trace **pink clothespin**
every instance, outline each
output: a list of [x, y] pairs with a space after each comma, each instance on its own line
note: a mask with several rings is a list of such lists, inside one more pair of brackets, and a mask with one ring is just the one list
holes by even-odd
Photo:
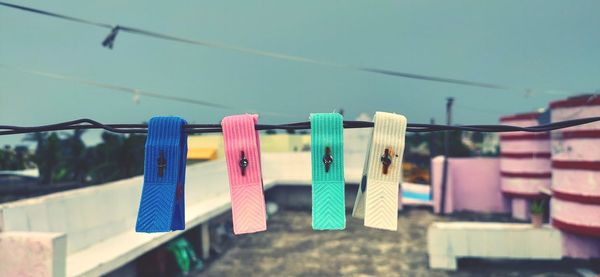
[[235, 234], [239, 234], [252, 233], [266, 230], [266, 212], [261, 171], [260, 154], [260, 146], [258, 133], [254, 127], [258, 121], [258, 115], [245, 114], [225, 117], [221, 123], [223, 131], [225, 153], [229, 180], [232, 209], [233, 228]]

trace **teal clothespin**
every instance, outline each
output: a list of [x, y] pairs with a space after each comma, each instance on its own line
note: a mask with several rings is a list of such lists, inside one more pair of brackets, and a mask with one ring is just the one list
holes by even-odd
[[340, 230], [345, 228], [344, 162], [343, 149], [343, 118], [341, 114], [335, 113], [319, 113], [310, 115], [311, 127], [311, 147], [312, 169], [312, 226], [314, 230]]

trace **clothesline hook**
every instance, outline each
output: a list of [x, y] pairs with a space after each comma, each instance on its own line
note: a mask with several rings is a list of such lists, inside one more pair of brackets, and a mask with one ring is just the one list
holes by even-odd
[[239, 162], [239, 164], [241, 171], [241, 175], [244, 176], [245, 176], [246, 169], [249, 163], [249, 162], [245, 157], [245, 152], [243, 151], [241, 151], [241, 158]]
[[325, 171], [328, 172], [329, 172], [330, 167], [333, 162], [333, 157], [331, 153], [331, 148], [329, 147], [325, 147], [325, 154], [323, 157], [323, 162], [325, 167]]
[[384, 149], [384, 153], [381, 157], [380, 159], [383, 165], [382, 169], [382, 173], [385, 175], [388, 174], [389, 166], [391, 165], [392, 161], [392, 157], [391, 157], [389, 148]]
[[167, 161], [165, 157], [164, 152], [165, 151], [161, 150], [159, 156], [158, 161], [157, 159], [158, 165], [158, 176], [163, 178], [165, 167], [166, 169]]
[[115, 40], [119, 30], [120, 30], [121, 27], [118, 24], [111, 29], [111, 31], [103, 41], [102, 44], [105, 47], [112, 49], [114, 44], [114, 40]]

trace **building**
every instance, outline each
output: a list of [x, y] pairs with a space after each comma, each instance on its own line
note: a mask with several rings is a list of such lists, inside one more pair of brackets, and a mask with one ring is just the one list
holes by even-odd
[[[310, 151], [310, 134], [260, 134], [261, 152], [275, 153], [282, 152], [291, 152]], [[209, 135], [196, 135], [188, 137], [188, 160], [213, 160], [224, 157], [224, 149], [223, 138], [221, 134], [211, 134]]]

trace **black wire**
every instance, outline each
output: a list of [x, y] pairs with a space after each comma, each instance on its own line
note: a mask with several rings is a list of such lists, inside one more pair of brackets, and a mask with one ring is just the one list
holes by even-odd
[[[590, 117], [551, 123], [537, 126], [524, 127], [505, 125], [460, 125], [454, 126], [444, 125], [428, 124], [408, 123], [407, 132], [413, 132], [418, 133], [423, 132], [456, 131], [493, 132], [512, 132], [516, 131], [531, 132], [546, 132], [600, 121], [600, 117]], [[8, 135], [41, 132], [68, 130], [95, 129], [103, 129], [110, 132], [119, 133], [142, 134], [147, 133], [148, 124], [105, 124], [89, 119], [79, 119], [60, 123], [29, 127], [4, 125], [0, 125], [0, 135]], [[305, 130], [310, 129], [310, 122], [295, 122], [297, 123], [280, 124], [276, 125], [270, 124], [258, 124], [255, 126], [256, 130]], [[220, 124], [188, 124], [184, 126], [185, 131], [190, 134], [211, 133], [223, 132]], [[374, 126], [374, 122], [360, 121], [343, 121], [344, 128], [348, 129], [363, 128], [369, 128]]]
[[0, 5], [20, 10], [44, 15], [79, 23], [110, 29], [110, 34], [103, 40], [102, 45], [112, 49], [114, 41], [119, 31], [161, 39], [213, 48], [222, 49], [271, 58], [290, 61], [330, 67], [341, 68], [390, 76], [445, 83], [475, 87], [502, 90], [508, 90], [523, 91], [529, 93], [534, 91], [549, 92], [545, 90], [534, 90], [530, 88], [525, 88], [473, 81], [434, 76], [417, 74], [392, 70], [377, 68], [348, 65], [316, 60], [304, 57], [243, 47], [214, 42], [185, 38], [123, 25], [113, 25], [70, 16], [0, 1]]
[[4, 2], [0, 2], [0, 5], [2, 5], [13, 8], [18, 9], [25, 11], [36, 13], [49, 16], [58, 18], [71, 21], [90, 25], [107, 28], [114, 28], [109, 24], [101, 23], [88, 20], [74, 17], [60, 14], [46, 11], [19, 5]]

